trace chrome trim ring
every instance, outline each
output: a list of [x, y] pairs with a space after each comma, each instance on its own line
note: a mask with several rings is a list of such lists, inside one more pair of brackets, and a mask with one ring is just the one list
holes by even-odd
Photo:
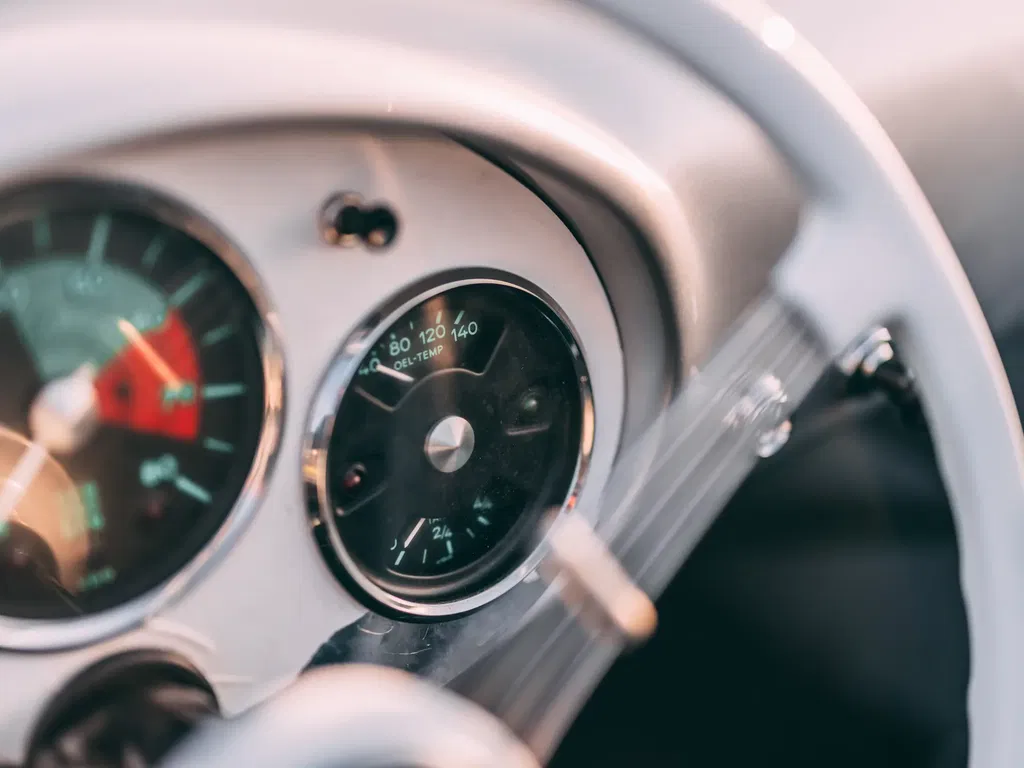
[[509, 274], [494, 270], [472, 269], [446, 273], [410, 287], [394, 297], [351, 333], [330, 365], [312, 405], [303, 442], [303, 474], [307, 507], [313, 533], [332, 571], [343, 581], [348, 581], [377, 608], [384, 612], [418, 620], [434, 620], [466, 614], [484, 606], [509, 591], [537, 568], [548, 549], [547, 537], [541, 538], [525, 559], [491, 586], [468, 596], [443, 602], [422, 602], [395, 595], [379, 586], [364, 573], [348, 552], [337, 529], [328, 484], [328, 455], [337, 411], [352, 379], [364, 357], [384, 333], [405, 313], [434, 296], [462, 286], [487, 284], [511, 287], [534, 297], [556, 316], [569, 336], [566, 340], [573, 355], [582, 406], [580, 446], [575, 469], [564, 501], [556, 517], [574, 508], [585, 481], [594, 444], [595, 426], [594, 400], [583, 352], [572, 323], [550, 296], [533, 284]]
[[65, 176], [35, 179], [12, 186], [0, 193], [0, 202], [9, 196], [68, 183], [93, 185], [104, 201], [150, 217], [166, 226], [177, 229], [202, 243], [227, 265], [253, 301], [261, 321], [255, 330], [261, 358], [264, 382], [264, 406], [262, 427], [253, 462], [238, 497], [217, 531], [185, 566], [161, 585], [121, 605], [79, 618], [50, 620], [20, 619], [0, 616], [0, 649], [23, 651], [55, 651], [89, 645], [138, 627], [176, 602], [214, 567], [239, 538], [254, 515], [262, 497], [264, 486], [277, 458], [283, 424], [285, 393], [284, 358], [275, 310], [254, 267], [228, 236], [197, 211], [163, 193], [108, 176]]

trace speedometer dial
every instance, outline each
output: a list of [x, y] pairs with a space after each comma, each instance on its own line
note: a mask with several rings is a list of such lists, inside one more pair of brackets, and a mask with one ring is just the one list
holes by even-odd
[[345, 582], [386, 609], [424, 616], [450, 615], [478, 605], [513, 585], [533, 553], [538, 520], [546, 510], [561, 508], [577, 487], [593, 429], [588, 380], [579, 350], [570, 330], [554, 308], [534, 291], [508, 281], [478, 280], [430, 292], [372, 332], [369, 347], [354, 363], [333, 419], [323, 474], [325, 491], [317, 506], [324, 547]]
[[235, 275], [208, 245], [140, 205], [122, 188], [74, 183], [36, 188], [13, 196], [0, 222], [0, 353], [5, 373], [0, 385], [0, 616], [58, 620], [98, 612], [132, 600], [166, 581], [194, 557], [220, 528], [245, 484], [262, 437], [266, 404], [263, 324], [251, 298]]

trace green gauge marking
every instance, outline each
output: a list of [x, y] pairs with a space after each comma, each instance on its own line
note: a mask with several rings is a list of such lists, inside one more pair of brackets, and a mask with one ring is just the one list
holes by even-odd
[[36, 252], [45, 252], [50, 250], [52, 246], [52, 241], [49, 218], [45, 213], [39, 213], [33, 220], [33, 244]]
[[68, 540], [73, 540], [86, 535], [91, 531], [101, 532], [105, 526], [105, 521], [100, 502], [98, 485], [94, 482], [87, 482], [77, 488], [77, 492], [69, 492], [63, 499], [61, 506], [61, 515], [60, 524], [62, 536]]
[[99, 486], [94, 482], [87, 482], [79, 487], [79, 492], [85, 511], [86, 528], [91, 531], [101, 531], [105, 526], [105, 521], [100, 503]]
[[207, 272], [199, 272], [187, 281], [172, 294], [169, 298], [169, 303], [177, 307], [181, 306], [188, 302], [207, 282], [210, 276]]
[[167, 243], [167, 239], [165, 235], [161, 234], [156, 236], [144, 252], [142, 258], [142, 266], [147, 270], [151, 271], [155, 266]]
[[77, 587], [78, 591], [82, 592], [97, 588], [113, 582], [116, 577], [116, 570], [112, 567], [108, 566], [99, 570], [87, 574], [80, 579]]
[[128, 341], [113, 318], [126, 318], [142, 334], [161, 325], [166, 317], [166, 303], [158, 290], [126, 270], [106, 263], [92, 268], [77, 260], [59, 259], [32, 263], [11, 271], [0, 285], [0, 311], [8, 310], [43, 379], [50, 380], [68, 375], [87, 362], [101, 368], [124, 348]]
[[202, 399], [209, 400], [233, 397], [241, 395], [245, 393], [247, 389], [245, 383], [212, 384], [202, 388]]
[[92, 231], [86, 255], [86, 260], [90, 265], [98, 266], [104, 259], [110, 232], [111, 224], [111, 216], [108, 214], [101, 214], [96, 219]]
[[231, 336], [235, 331], [235, 326], [228, 324], [217, 327], [201, 336], [200, 343], [203, 346], [210, 346]]
[[153, 488], [163, 483], [172, 481], [178, 476], [178, 459], [171, 454], [164, 454], [157, 458], [142, 461], [139, 466], [139, 480], [142, 487]]
[[172, 454], [168, 453], [156, 458], [145, 460], [139, 465], [139, 481], [142, 486], [148, 488], [154, 488], [168, 482], [183, 493], [203, 503], [208, 503], [212, 500], [212, 496], [207, 490], [191, 479], [180, 473], [178, 459]]
[[211, 437], [206, 437], [203, 442], [205, 448], [211, 451], [221, 453], [232, 453], [234, 450], [234, 446], [230, 443]]
[[195, 400], [196, 385], [192, 382], [181, 382], [175, 385], [167, 384], [163, 385], [161, 400], [163, 408], [168, 409], [177, 404], [184, 405], [191, 405]]
[[180, 474], [174, 482], [176, 488], [180, 491], [203, 503], [209, 503], [212, 498], [211, 494], [206, 490], [190, 479]]

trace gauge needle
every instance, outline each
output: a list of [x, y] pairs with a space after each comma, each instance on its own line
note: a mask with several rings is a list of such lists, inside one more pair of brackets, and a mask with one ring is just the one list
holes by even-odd
[[415, 381], [414, 377], [383, 365], [378, 365], [375, 369], [377, 372], [385, 375], [404, 383], [411, 383]]
[[180, 390], [183, 386], [181, 380], [167, 363], [132, 323], [122, 317], [117, 322], [120, 331], [133, 347], [140, 352], [150, 366], [171, 390]]
[[408, 548], [411, 543], [414, 539], [424, 524], [426, 520], [425, 518], [420, 518], [416, 525], [407, 537], [403, 544], [403, 548]]
[[33, 401], [29, 415], [29, 424], [33, 438], [0, 489], [0, 522], [7, 521], [52, 453], [69, 453], [75, 451], [88, 440], [97, 424], [96, 396], [93, 381], [95, 370], [91, 364], [86, 363], [68, 376], [49, 382]]
[[48, 382], [32, 403], [29, 415], [29, 424], [33, 441], [52, 453], [62, 454], [74, 452], [88, 440], [98, 422], [98, 405], [94, 382], [96, 370], [90, 363], [85, 363], [68, 376]]
[[48, 451], [38, 443], [30, 443], [19, 459], [15, 466], [4, 482], [0, 495], [0, 523], [6, 523], [30, 485], [49, 457]]

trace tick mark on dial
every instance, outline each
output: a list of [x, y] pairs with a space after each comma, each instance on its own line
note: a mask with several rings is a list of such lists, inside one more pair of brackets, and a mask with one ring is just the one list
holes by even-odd
[[96, 217], [91, 234], [85, 261], [92, 265], [99, 265], [104, 259], [110, 232], [111, 224], [111, 216], [108, 214], [101, 214]]
[[192, 299], [207, 282], [209, 278], [209, 274], [205, 271], [201, 271], [196, 274], [187, 281], [169, 296], [168, 302], [175, 307], [180, 307]]
[[49, 218], [46, 214], [40, 213], [33, 220], [33, 245], [37, 253], [50, 251], [52, 245], [52, 241]]
[[179, 474], [174, 481], [174, 485], [178, 490], [200, 502], [207, 504], [211, 501], [212, 497], [209, 492], [190, 479]]
[[200, 342], [201, 346], [210, 346], [231, 336], [235, 330], [234, 325], [226, 324], [209, 331], [201, 337]]
[[206, 400], [219, 399], [238, 396], [246, 393], [246, 386], [242, 383], [229, 383], [227, 384], [213, 384], [203, 387], [202, 392], [202, 397]]
[[162, 234], [156, 236], [144, 252], [142, 256], [142, 266], [146, 269], [151, 271], [154, 267], [166, 244], [166, 236]]
[[225, 441], [210, 437], [206, 437], [203, 442], [204, 447], [208, 450], [220, 453], [231, 453], [235, 450], [233, 445]]

